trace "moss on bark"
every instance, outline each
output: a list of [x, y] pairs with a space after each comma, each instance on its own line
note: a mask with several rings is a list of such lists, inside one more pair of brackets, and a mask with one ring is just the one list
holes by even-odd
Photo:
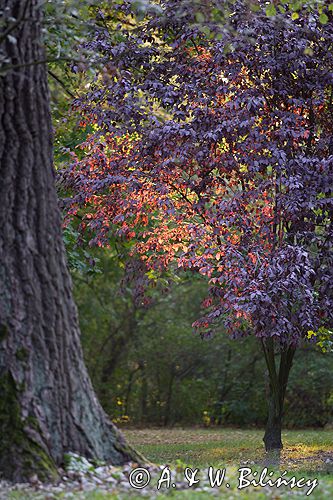
[[6, 325], [4, 324], [0, 324], [0, 342], [1, 342], [6, 339], [6, 338], [8, 334], [8, 329]]
[[37, 443], [32, 440], [28, 433], [28, 429], [39, 428], [37, 420], [33, 417], [22, 418], [19, 401], [20, 389], [15, 382], [11, 374], [7, 372], [0, 377], [0, 472], [2, 476], [8, 479], [16, 481], [28, 480], [32, 475], [36, 474], [40, 480], [55, 480], [58, 476], [57, 468], [54, 462], [47, 452]]

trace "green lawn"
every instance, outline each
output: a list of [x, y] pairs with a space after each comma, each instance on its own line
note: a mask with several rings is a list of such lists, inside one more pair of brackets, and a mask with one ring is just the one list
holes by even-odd
[[[189, 466], [204, 469], [210, 466], [217, 468], [226, 468], [230, 475], [233, 488], [227, 492], [222, 490], [219, 496], [225, 498], [277, 498], [286, 498], [292, 495], [301, 496], [307, 498], [304, 489], [297, 489], [280, 492], [275, 489], [268, 492], [258, 488], [240, 492], [237, 488], [239, 472], [238, 467], [244, 465], [259, 471], [263, 469], [266, 460], [262, 439], [264, 430], [219, 429], [144, 429], [142, 430], [128, 430], [124, 432], [129, 441], [150, 460], [155, 463], [181, 467]], [[281, 453], [279, 467], [274, 467], [275, 470], [288, 471], [290, 476], [303, 477], [310, 479], [317, 478], [319, 483], [309, 497], [315, 499], [333, 498], [333, 430], [305, 430], [289, 431], [283, 431], [283, 438], [284, 448]], [[207, 497], [208, 493], [196, 493], [192, 491], [173, 493], [172, 497], [176, 499], [199, 499]]]
[[[164, 464], [166, 463], [175, 464], [178, 460], [189, 465], [197, 467], [206, 467], [210, 465], [216, 467], [231, 464], [237, 465], [245, 461], [261, 462], [265, 457], [263, 442], [263, 430], [219, 429], [199, 429], [159, 429], [125, 430], [124, 432], [129, 442], [145, 455], [152, 462]], [[330, 457], [333, 461], [333, 430], [298, 430], [296, 431], [283, 431], [283, 438], [284, 448], [281, 454], [281, 465], [293, 470], [310, 471], [326, 471], [331, 468], [330, 472], [332, 472], [333, 463], [324, 463]]]

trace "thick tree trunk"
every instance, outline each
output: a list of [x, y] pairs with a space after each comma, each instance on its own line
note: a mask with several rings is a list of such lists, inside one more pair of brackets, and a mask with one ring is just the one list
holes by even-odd
[[267, 400], [268, 404], [268, 418], [265, 431], [264, 440], [266, 452], [270, 452], [276, 450], [281, 450], [283, 446], [281, 437], [283, 412], [285, 395], [290, 371], [295, 352], [295, 348], [291, 346], [282, 349], [280, 353], [280, 361], [279, 370], [277, 371], [275, 360], [274, 343], [273, 339], [271, 338], [262, 341], [262, 345], [268, 370], [269, 380], [269, 388]]
[[52, 164], [52, 137], [46, 67], [41, 63], [45, 58], [41, 43], [41, 2], [37, 0], [4, 0], [0, 6], [8, 21], [0, 37], [1, 49], [7, 60], [0, 77], [0, 159], [1, 171], [0, 194], [0, 475], [13, 480], [23, 480], [36, 473], [43, 479], [56, 476], [56, 465], [61, 464], [67, 451], [74, 451], [85, 456], [120, 464], [138, 457], [126, 444], [121, 434], [107, 418], [96, 398], [83, 361], [76, 308], [72, 296], [71, 282], [66, 262], [61, 229], [61, 221], [54, 184], [54, 174]]

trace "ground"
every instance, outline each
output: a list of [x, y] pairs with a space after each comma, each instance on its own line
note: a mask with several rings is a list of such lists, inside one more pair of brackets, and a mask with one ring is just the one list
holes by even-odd
[[[20, 485], [13, 488], [0, 482], [0, 499], [35, 500], [69, 499], [104, 500], [151, 498], [171, 498], [175, 500], [199, 500], [207, 498], [242, 499], [282, 499], [294, 496], [307, 498], [306, 494], [310, 486], [298, 488], [283, 487], [278, 489], [269, 486], [255, 488], [251, 485], [241, 491], [237, 489], [239, 477], [238, 467], [249, 467], [259, 474], [267, 464], [262, 442], [263, 430], [223, 429], [132, 429], [123, 431], [129, 441], [151, 461], [161, 467], [150, 465], [151, 484], [142, 490], [135, 490], [129, 485], [128, 476], [136, 464], [131, 464], [123, 469], [112, 467], [95, 467], [85, 463], [75, 462], [65, 475], [65, 479], [57, 486], [41, 485], [33, 477], [31, 485]], [[318, 484], [309, 497], [317, 500], [333, 498], [333, 430], [301, 430], [283, 432], [284, 449], [281, 454], [279, 467], [270, 468], [273, 481], [284, 471], [288, 471], [287, 477], [304, 478], [308, 481], [318, 480]], [[211, 488], [207, 480], [208, 466], [214, 466], [214, 470], [226, 468], [226, 480], [219, 488]], [[168, 490], [162, 487], [157, 493], [157, 483], [166, 464], [172, 471], [172, 482], [177, 486]], [[196, 489], [189, 488], [184, 477], [184, 470], [187, 466], [200, 469], [199, 476], [200, 482]], [[226, 487], [228, 481], [230, 488]]]
[[[262, 439], [263, 435], [263, 430], [219, 429], [139, 429], [123, 431], [127, 438], [134, 446], [153, 462], [158, 463], [169, 463], [173, 464], [180, 460], [184, 463], [197, 467], [222, 466], [248, 461], [257, 463], [264, 460], [264, 451]], [[300, 430], [283, 432], [283, 438], [284, 448], [281, 454], [281, 466], [291, 470], [333, 472], [333, 430]]]

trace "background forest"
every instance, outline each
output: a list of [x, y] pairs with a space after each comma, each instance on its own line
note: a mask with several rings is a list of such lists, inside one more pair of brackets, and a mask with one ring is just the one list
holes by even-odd
[[[82, 276], [78, 270], [73, 273], [86, 359], [96, 389], [105, 408], [116, 421], [138, 425], [172, 425], [176, 424], [264, 426], [266, 419], [266, 403], [262, 396], [265, 392], [264, 365], [257, 340], [252, 338], [246, 338], [238, 342], [230, 339], [220, 331], [212, 339], [204, 340], [192, 333], [191, 324], [199, 314], [201, 301], [204, 296], [204, 285], [191, 277], [181, 276], [168, 292], [155, 289], [152, 294], [152, 302], [149, 308], [138, 307], [134, 302], [130, 283], [124, 289], [121, 282], [123, 269], [110, 253], [100, 251], [98, 267], [102, 271], [92, 276]], [[291, 377], [289, 390], [287, 394], [285, 423], [286, 427], [324, 426], [331, 423], [333, 378], [331, 367], [332, 358], [307, 345], [298, 350]]]

